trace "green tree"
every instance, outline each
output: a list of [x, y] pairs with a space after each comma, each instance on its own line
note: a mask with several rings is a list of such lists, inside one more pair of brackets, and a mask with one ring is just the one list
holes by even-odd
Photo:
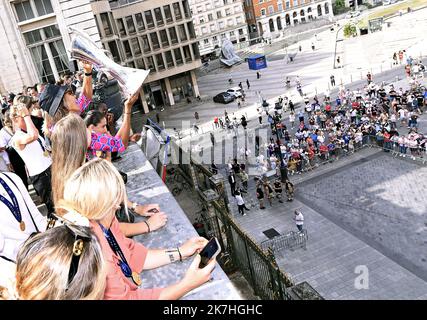
[[357, 35], [357, 29], [355, 25], [353, 24], [346, 24], [343, 31], [344, 31], [344, 36], [348, 38], [349, 37], [353, 37]]

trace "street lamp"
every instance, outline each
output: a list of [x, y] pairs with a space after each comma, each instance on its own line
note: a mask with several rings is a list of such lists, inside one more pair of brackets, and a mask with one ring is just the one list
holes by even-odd
[[[334, 64], [333, 68], [336, 69], [336, 58], [337, 46], [338, 38], [337, 40], [339, 32], [340, 31], [346, 26], [344, 25], [339, 28], [338, 29], [336, 35], [335, 47], [334, 56]], [[342, 41], [341, 39], [340, 41]]]

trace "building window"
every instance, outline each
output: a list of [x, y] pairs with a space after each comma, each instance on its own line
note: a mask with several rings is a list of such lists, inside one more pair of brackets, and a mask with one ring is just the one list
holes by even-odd
[[142, 31], [146, 29], [145, 28], [143, 18], [141, 13], [139, 13], [135, 15], [136, 24], [138, 29], [138, 31]]
[[242, 23], [242, 20], [240, 16], [239, 15], [236, 19], [237, 26], [238, 25]]
[[159, 70], [164, 70], [165, 68], [164, 61], [162, 55], [163, 54], [157, 54], [156, 57], [157, 66]]
[[154, 22], [152, 14], [150, 10], [144, 12], [146, 23], [148, 28], [153, 28], [154, 26]]
[[185, 25], [183, 24], [181, 25], [178, 26], [178, 27], [180, 39], [180, 41], [186, 41], [188, 40], [185, 29]]
[[261, 12], [261, 16], [265, 16], [266, 14], [266, 9], [261, 9], [260, 14]]
[[123, 43], [124, 50], [125, 52], [126, 58], [130, 58], [132, 57], [132, 53], [130, 45], [128, 40], [124, 40]]
[[219, 28], [222, 29], [224, 28], [224, 23], [225, 22], [221, 21], [219, 23]]
[[169, 46], [169, 41], [168, 39], [166, 30], [160, 30], [159, 32], [160, 36], [160, 40], [161, 40], [162, 47], [166, 47]]
[[167, 23], [173, 22], [172, 14], [171, 12], [170, 5], [167, 5], [163, 6], [163, 7], [166, 20]]
[[279, 12], [283, 11], [283, 5], [280, 1], [278, 4], [278, 10]]
[[152, 32], [151, 34], [150, 32], [150, 39], [154, 50], [156, 50], [160, 48], [160, 46], [157, 34], [156, 32]]
[[176, 21], [177, 20], [181, 20], [182, 18], [181, 10], [180, 9], [179, 2], [175, 2], [177, 3], [173, 3], [173, 8]]
[[183, 47], [185, 61], [188, 63], [192, 61], [191, 53], [189, 45], [187, 45]]
[[143, 52], [146, 53], [151, 51], [150, 44], [148, 38], [148, 36], [147, 35], [143, 35], [141, 38], [142, 40], [143, 48]]
[[131, 40], [131, 44], [133, 51], [134, 55], [140, 55], [141, 53], [141, 48], [139, 43], [138, 38], [132, 38]]
[[120, 18], [118, 19], [117, 20], [117, 25], [119, 33], [122, 36], [126, 36], [126, 31], [123, 20], [124, 19]]
[[201, 30], [202, 34], [206, 34], [207, 32], [207, 28], [206, 27], [202, 27]]
[[207, 45], [209, 44], [209, 39], [204, 39], [204, 44]]
[[210, 26], [210, 30], [211, 32], [215, 32], [216, 30], [216, 28], [214, 24], [211, 24]]
[[216, 43], [217, 43], [218, 39], [217, 41], [217, 36], [213, 36], [213, 42]]
[[293, 0], [293, 7], [297, 7], [298, 5], [298, 0]]
[[20, 22], [34, 18], [35, 16], [29, 1], [21, 1], [23, 2], [15, 3], [14, 4], [14, 5], [18, 20]]
[[203, 12], [203, 8], [200, 6], [198, 6], [197, 9], [197, 13], [202, 13]]
[[209, 21], [213, 21], [213, 15], [212, 14], [208, 14], [208, 19]]
[[101, 13], [100, 15], [105, 35], [108, 36], [113, 34], [111, 25], [110, 20], [108, 14], [109, 13]]
[[273, 6], [269, 6], [268, 9], [269, 14], [273, 14], [274, 12], [274, 7]]
[[188, 22], [187, 24], [188, 32], [189, 30], [190, 39], [195, 39], [196, 37], [195, 31], [194, 28], [193, 22]]
[[259, 0], [260, 5], [261, 4], [264, 3], [264, 0]]
[[34, 4], [35, 4], [38, 15], [39, 16], [41, 16], [49, 14], [54, 12], [50, 0], [34, 0]]
[[57, 25], [31, 31], [23, 34], [26, 43], [28, 47], [37, 70], [40, 80], [44, 82], [55, 82], [55, 71], [57, 72], [56, 77], [68, 71], [69, 71], [68, 64], [68, 57]]
[[120, 63], [120, 56], [119, 51], [117, 45], [118, 44], [114, 41], [109, 41], [108, 44], [109, 51], [112, 55], [114, 61], [118, 63], [119, 61]]
[[239, 31], [238, 29], [239, 35], [243, 35], [244, 34], [244, 30], [243, 29], [239, 29]]
[[127, 63], [127, 67], [131, 68], [135, 68], [136, 66], [135, 67], [135, 62], [133, 61], [129, 61], [131, 62]]
[[152, 56], [150, 56], [146, 58], [147, 60], [147, 68], [152, 71], [156, 71], [154, 61]]
[[131, 34], [135, 33], [136, 31], [134, 23], [132, 16], [129, 16], [124, 19], [126, 19], [127, 29], [128, 27], [128, 32]]
[[187, 0], [183, 0], [182, 3], [184, 11], [184, 14], [186, 18], [190, 18], [191, 15], [190, 12], [189, 4]]
[[216, 14], [217, 14], [217, 18], [221, 18], [222, 16], [222, 15], [221, 11], [217, 11]]
[[[197, 43], [193, 43], [192, 46], [194, 57], [195, 59], [199, 59], [200, 57], [199, 47], [198, 47]], [[216, 35], [214, 38], [216, 39]]]
[[286, 1], [286, 4], [285, 2], [286, 9], [289, 9], [290, 7], [290, 1]]
[[168, 68], [174, 67], [174, 63], [172, 53], [171, 51], [167, 51], [166, 53], [165, 51], [165, 55], [166, 63]]
[[164, 25], [164, 23], [161, 10], [160, 8], [155, 8], [154, 11], [155, 16], [156, 20], [158, 26], [160, 26]]
[[136, 67], [140, 69], [145, 69], [145, 64], [143, 58], [139, 58], [135, 60], [136, 62]]
[[229, 8], [225, 10], [226, 17], [227, 16], [231, 15], [231, 12]]
[[167, 29], [169, 30], [169, 34], [171, 41], [172, 44], [176, 44], [178, 43], [178, 39], [175, 27], [174, 27]]
[[227, 22], [228, 26], [232, 26], [233, 24], [233, 20], [232, 19], [228, 19]]
[[200, 18], [199, 23], [202, 24], [204, 23], [204, 18]]
[[178, 66], [179, 65], [183, 64], [183, 61], [181, 52], [180, 48], [176, 48], [178, 49], [174, 49], [174, 52], [175, 60]]
[[230, 35], [231, 37], [235, 35], [234, 31], [230, 31]]

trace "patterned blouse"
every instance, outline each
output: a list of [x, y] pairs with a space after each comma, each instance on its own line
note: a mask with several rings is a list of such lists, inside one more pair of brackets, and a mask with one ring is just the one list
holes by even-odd
[[100, 151], [104, 153], [109, 152], [125, 152], [125, 147], [121, 138], [117, 136], [112, 136], [108, 134], [104, 134], [93, 132], [91, 132], [91, 143], [88, 149], [90, 150], [92, 157], [99, 157], [96, 153]]

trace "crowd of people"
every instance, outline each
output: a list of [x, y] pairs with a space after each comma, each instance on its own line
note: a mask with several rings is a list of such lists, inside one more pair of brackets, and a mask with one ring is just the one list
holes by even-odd
[[[204, 268], [199, 267], [200, 257], [197, 253], [206, 245], [207, 239], [200, 237], [191, 238], [180, 246], [164, 249], [150, 249], [130, 238], [135, 235], [152, 232], [167, 224], [167, 217], [158, 204], [141, 204], [129, 201], [126, 191], [126, 174], [118, 171], [112, 163], [117, 154], [124, 152], [130, 143], [140, 139], [140, 135], [131, 133], [131, 110], [138, 97], [137, 93], [124, 101], [121, 125], [116, 128], [116, 120], [103, 102], [95, 106], [92, 102], [93, 92], [92, 65], [82, 61], [82, 71], [75, 74], [64, 75], [57, 84], [38, 84], [15, 95], [11, 93], [2, 98], [2, 127], [0, 133], [1, 170], [0, 175], [0, 205], [2, 212], [0, 219], [0, 299], [177, 299], [209, 280], [215, 264], [214, 259]], [[195, 257], [184, 277], [166, 288], [142, 288], [140, 274], [144, 270], [158, 268], [171, 263]], [[47, 216], [43, 215], [30, 196], [28, 189], [30, 184], [46, 206]]]

